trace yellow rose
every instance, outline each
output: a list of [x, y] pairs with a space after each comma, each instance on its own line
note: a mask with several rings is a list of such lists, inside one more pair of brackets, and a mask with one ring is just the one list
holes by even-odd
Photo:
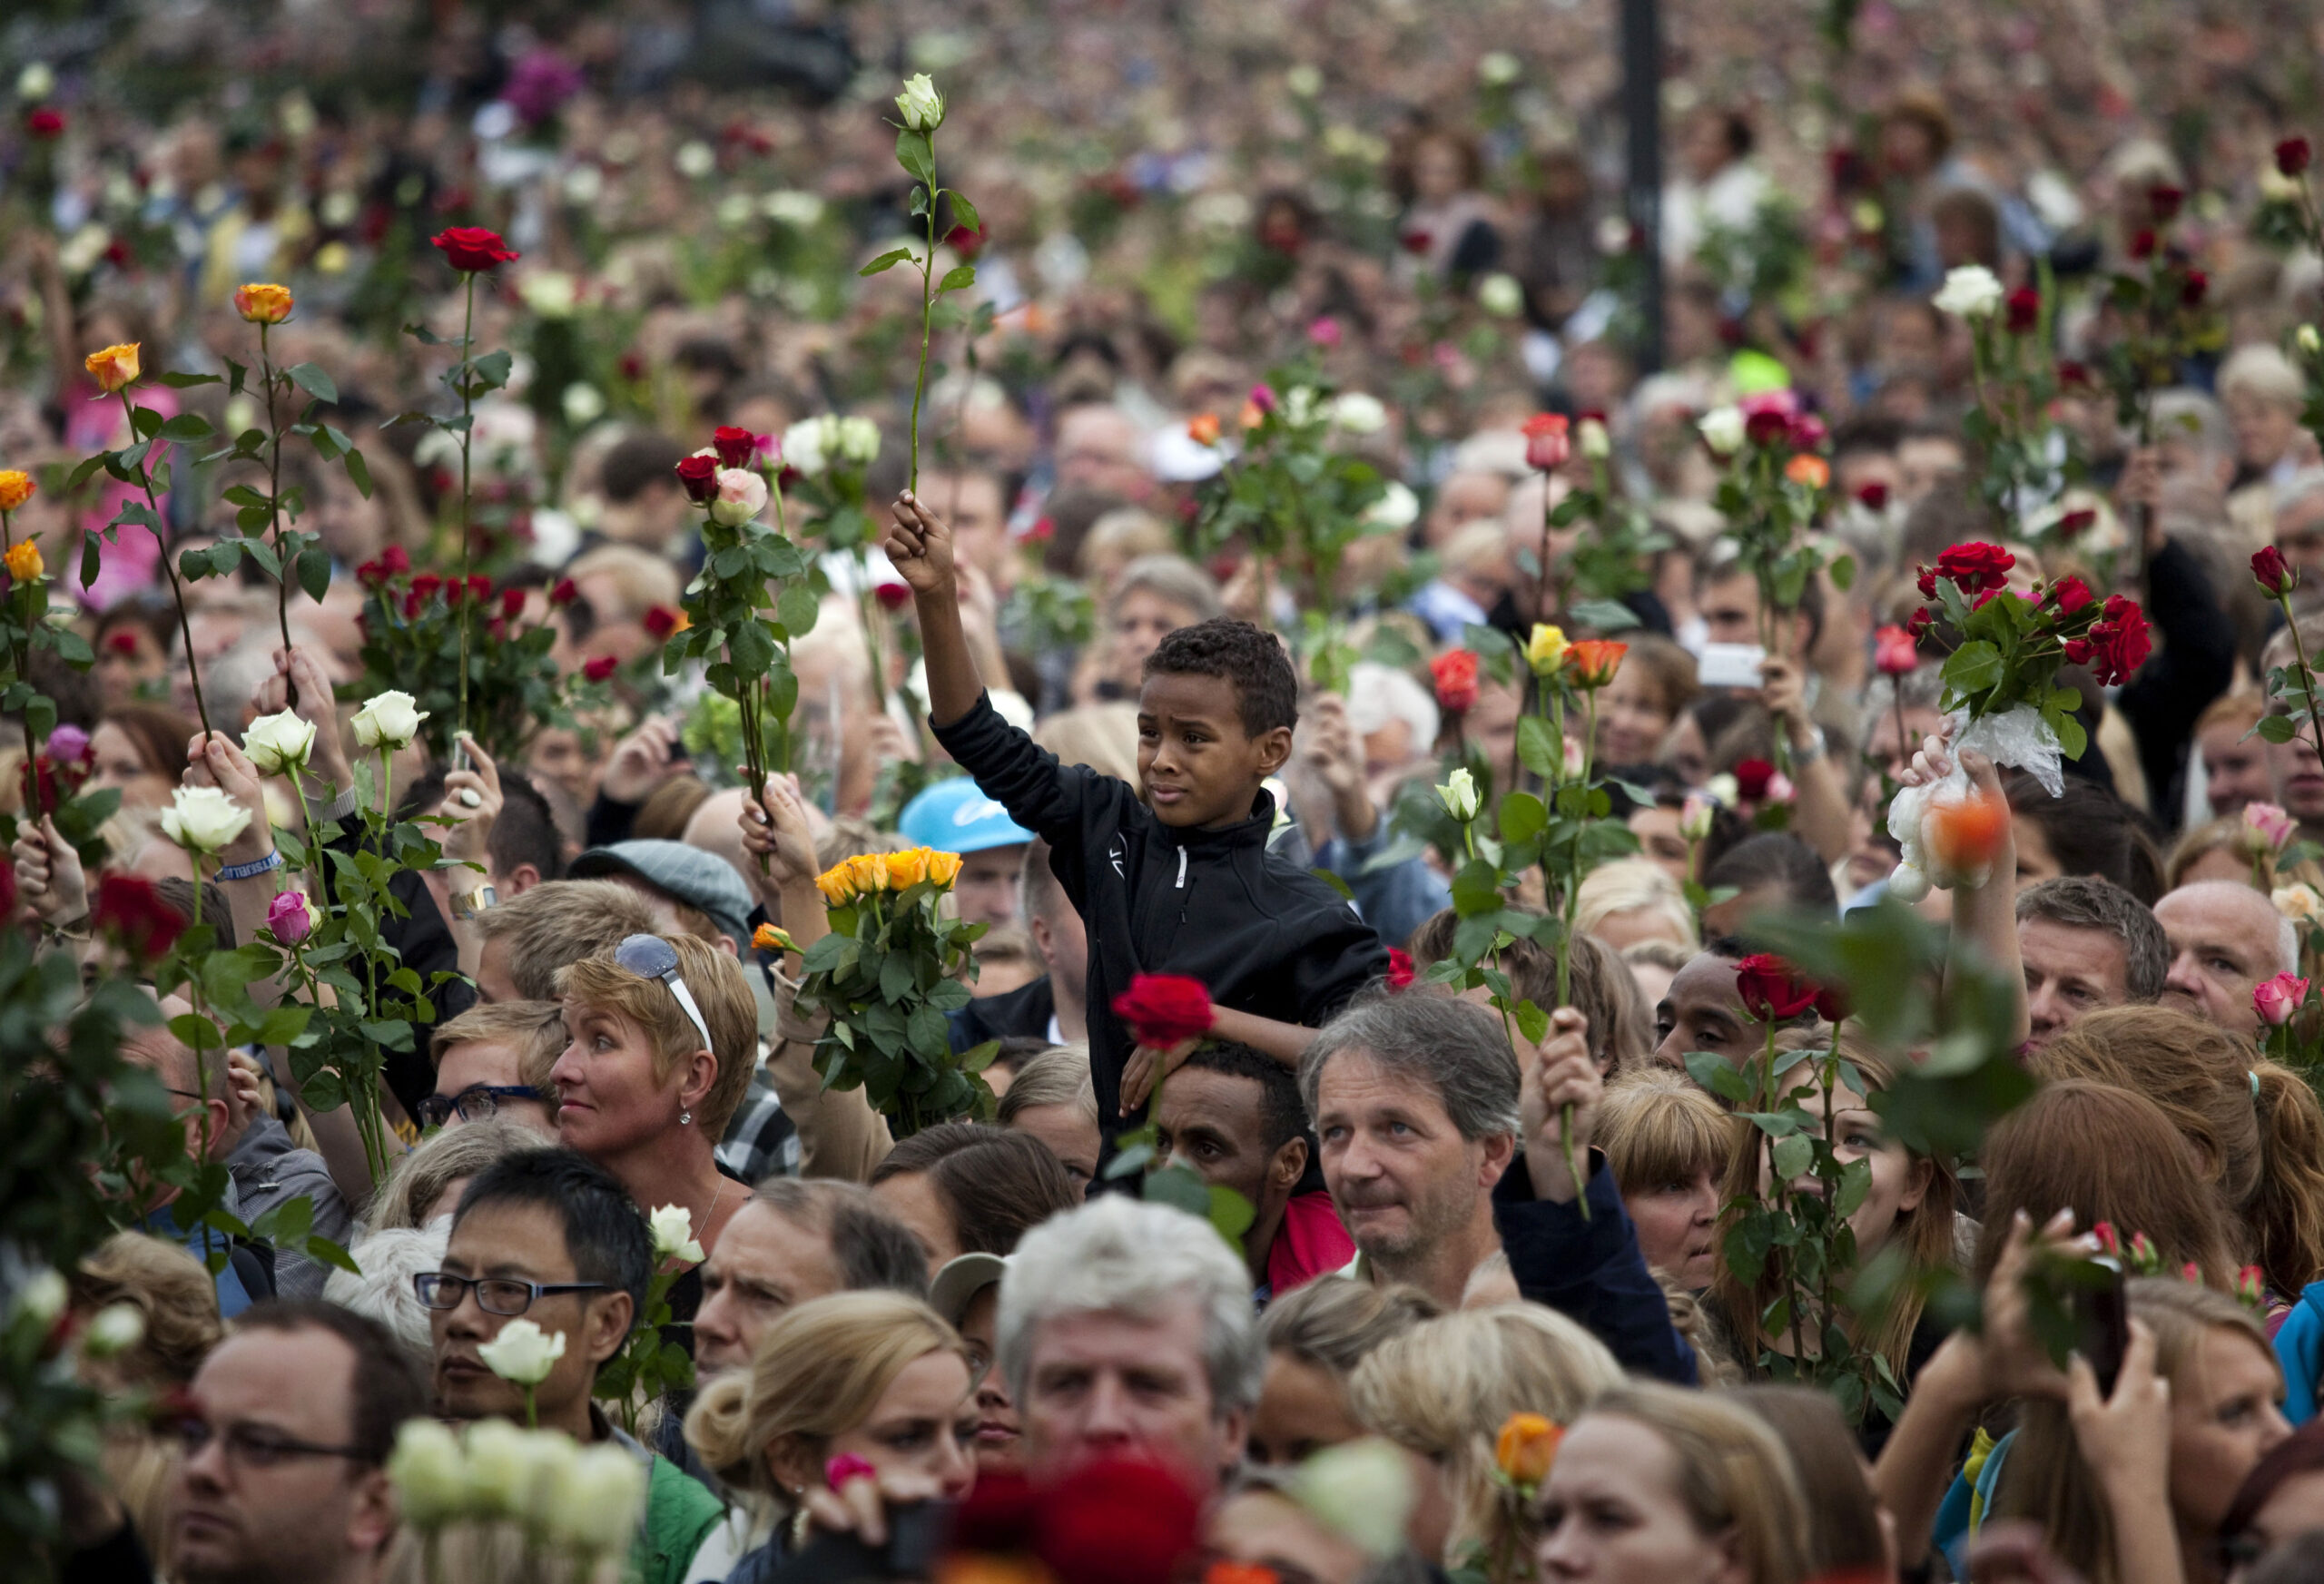
[[927, 861], [928, 876], [940, 890], [951, 887], [961, 869], [962, 858], [957, 853], [930, 850]]
[[1545, 624], [1535, 624], [1525, 649], [1528, 664], [1536, 675], [1548, 675], [1559, 667], [1569, 646], [1567, 638], [1560, 626]]
[[36, 484], [32, 476], [21, 470], [0, 470], [0, 511], [14, 511], [25, 504], [36, 491]]
[[27, 539], [11, 547], [0, 560], [4, 560], [6, 569], [12, 579], [20, 584], [38, 581], [44, 571], [44, 563], [36, 542]]
[[142, 343], [125, 343], [110, 346], [88, 356], [84, 360], [84, 368], [106, 395], [116, 393], [137, 381], [141, 373], [140, 350]]
[[284, 286], [270, 283], [249, 283], [233, 291], [232, 300], [236, 310], [246, 322], [271, 325], [282, 323], [290, 315], [295, 303], [292, 295]]
[[887, 855], [887, 871], [890, 882], [894, 889], [904, 890], [927, 878], [929, 850], [923, 847]]
[[888, 855], [881, 853], [853, 855], [847, 861], [851, 878], [859, 892], [872, 892], [889, 889]]
[[842, 906], [854, 897], [856, 890], [850, 863], [843, 861], [818, 876], [816, 883], [829, 906]]

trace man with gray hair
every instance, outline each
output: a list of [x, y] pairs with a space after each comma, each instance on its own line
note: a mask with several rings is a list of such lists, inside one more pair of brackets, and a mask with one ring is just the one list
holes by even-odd
[[1207, 1222], [1165, 1205], [1108, 1195], [1044, 1223], [1020, 1240], [1001, 1283], [997, 1343], [1000, 1363], [1020, 1416], [1027, 1470], [1038, 1481], [1094, 1460], [1127, 1455], [1160, 1461], [1178, 1470], [1206, 1499], [1240, 1457], [1266, 1365], [1244, 1263]]
[[[1377, 1282], [1407, 1282], [1455, 1308], [1473, 1270], [1498, 1251], [1505, 1254], [1521, 1295], [1563, 1312], [1592, 1329], [1630, 1370], [1690, 1385], [1697, 1379], [1692, 1352], [1671, 1328], [1665, 1294], [1646, 1268], [1611, 1172], [1588, 1144], [1603, 1091], [1580, 1012], [1559, 1008], [1545, 1044], [1529, 1054], [1535, 1074], [1529, 1089], [1500, 1018], [1473, 1002], [1415, 988], [1353, 1005], [1321, 1031], [1300, 1063], [1300, 1091], [1316, 1127], [1324, 1183], [1360, 1253], [1349, 1274]], [[1560, 1110], [1573, 1106], [1573, 1143], [1586, 1183], [1574, 1184], [1561, 1146]]]
[[2154, 912], [2121, 886], [2093, 876], [2064, 876], [2043, 881], [2018, 893], [2015, 908], [2031, 1030], [2024, 1050], [2034, 1051], [2085, 1013], [2103, 1008], [2158, 1000], [2164, 989], [2171, 959], [2171, 943]]
[[2256, 985], [2297, 967], [2298, 941], [2292, 922], [2278, 911], [2267, 895], [2236, 881], [2208, 881], [2190, 883], [2162, 897], [2152, 910], [2169, 940], [2171, 961], [2162, 999], [2230, 1031], [2248, 1036], [2262, 1033], [2262, 1022], [2251, 995]]

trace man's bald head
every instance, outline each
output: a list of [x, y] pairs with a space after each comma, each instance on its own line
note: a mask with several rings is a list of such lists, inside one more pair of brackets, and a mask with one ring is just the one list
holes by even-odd
[[2298, 943], [2295, 929], [2265, 894], [2238, 881], [2207, 881], [2185, 885], [2162, 898], [2153, 910], [2169, 939], [2171, 958], [2163, 999], [2236, 1032], [2255, 1033], [2261, 1026], [2251, 995], [2254, 986], [2297, 967]]

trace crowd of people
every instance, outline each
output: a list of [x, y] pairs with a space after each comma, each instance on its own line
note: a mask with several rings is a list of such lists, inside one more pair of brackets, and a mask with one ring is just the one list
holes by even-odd
[[[38, 487], [5, 514], [90, 664], [35, 650], [22, 674], [56, 717], [36, 767], [5, 732], [0, 806], [14, 821], [15, 922], [64, 953], [106, 964], [90, 914], [108, 877], [146, 881], [222, 948], [278, 935], [279, 837], [351, 809], [363, 761], [350, 706], [409, 679], [383, 668], [366, 625], [382, 581], [483, 570], [503, 618], [550, 629], [554, 700], [434, 760], [424, 738], [379, 756], [447, 861], [399, 889], [388, 930], [433, 1019], [382, 1049], [383, 1149], [281, 1048], [143, 1025], [120, 1058], [172, 1097], [188, 1156], [223, 1166], [242, 1223], [297, 1201], [319, 1245], [228, 1237], [142, 1182], [123, 1225], [67, 1272], [59, 1338], [133, 1327], [74, 1366], [123, 1408], [82, 1474], [44, 1494], [59, 1578], [343, 1581], [519, 1576], [508, 1551], [421, 1528], [390, 1471], [413, 1423], [520, 1424], [617, 1451], [642, 1474], [641, 1516], [603, 1575], [670, 1583], [938, 1577], [1026, 1551], [1060, 1584], [1806, 1584], [1811, 1579], [2280, 1582], [2324, 1576], [2324, 1118], [2303, 1053], [2324, 932], [2324, 748], [2280, 673], [2324, 653], [2324, 454], [2305, 417], [2323, 376], [2324, 270], [2286, 216], [2305, 206], [2309, 24], [2244, 6], [1665, 5], [1668, 182], [1649, 238], [1622, 202], [1618, 57], [1605, 8], [1481, 0], [1316, 5], [283, 6], [258, 51], [214, 4], [124, 15], [119, 34], [12, 20], [15, 117], [0, 132], [0, 465]], [[1915, 903], [1950, 961], [1997, 974], [2030, 1096], [1967, 1147], [1935, 1147], [1890, 1111], [1927, 1056], [1751, 989], [1771, 918], [1834, 922], [1898, 906], [1898, 791], [1959, 772], [2003, 809], [1988, 863]], [[678, 472], [715, 426], [793, 448], [825, 413], [864, 470], [872, 546], [821, 545], [812, 507], [781, 521], [820, 556], [811, 630], [791, 622], [790, 767], [757, 786], [735, 757], [699, 665], [661, 665], [707, 575], [699, 508]], [[831, 1020], [796, 998], [831, 923], [819, 876], [860, 854], [958, 855], [944, 906], [984, 927], [954, 1057], [980, 1061], [991, 1104], [915, 1130], [862, 1087], [830, 1087]], [[1505, 999], [1548, 1015], [1533, 1038], [1493, 1005], [1433, 838], [1449, 767], [1482, 767], [1505, 795], [1526, 783], [1527, 667], [1542, 623], [1627, 644], [1590, 715], [1620, 844], [1573, 895], [1531, 875], [1503, 919], [1565, 910], [1565, 954], [1523, 936], [1496, 938]], [[2014, 587], [2070, 576], [2139, 601], [2154, 653], [2116, 682], [2068, 664], [2086, 746], [2062, 782], [1955, 748], [1945, 635], [1907, 625], [1951, 547], [2000, 546]], [[266, 475], [181, 443], [157, 526], [106, 531], [142, 496], [81, 459], [132, 441], [89, 353], [141, 345], [149, 371], [251, 360], [235, 287], [279, 281], [298, 304], [267, 333], [273, 366], [324, 369], [330, 419], [362, 451], [359, 475], [300, 444]], [[1768, 1136], [1701, 1077], [1768, 1054], [1837, 1051], [1845, 1075], [1817, 1121], [1862, 1192], [1842, 1207], [1854, 1264], [1804, 1333], [1736, 1233], [1776, 1188]], [[1329, 566], [1217, 531], [1238, 446], [1280, 406], [1326, 393], [1325, 445], [1384, 480]], [[1794, 598], [1771, 600], [1721, 497], [1705, 423], [1747, 397], [1813, 422], [1818, 557]], [[1991, 489], [1973, 329], [1935, 300], [1949, 272], [1980, 267], [2017, 293], [2056, 370], [2031, 489]], [[946, 94], [939, 178], [975, 201], [947, 212], [932, 272], [975, 266], [938, 320], [923, 402], [919, 271], [855, 271], [931, 221], [891, 162], [901, 73], [929, 70]], [[2167, 255], [2204, 319], [2127, 418], [2103, 375], [2127, 336], [2113, 282]], [[255, 535], [244, 486], [300, 492], [329, 564], [320, 598], [254, 559], [174, 587], [162, 556]], [[495, 227], [512, 257], [474, 278], [475, 342], [515, 354], [466, 433], [393, 417], [444, 413], [461, 281], [429, 236]], [[1611, 518], [1556, 519], [1577, 491], [1635, 510], [1634, 557], [1610, 614], [1572, 575]], [[1122, 999], [1159, 973], [1198, 980], [1206, 1036], [1148, 1043]], [[231, 436], [272, 421], [234, 385], [138, 387], [163, 417], [197, 413]], [[165, 819], [182, 787], [213, 788], [252, 816], [221, 848], [192, 853]], [[27, 788], [75, 765], [74, 786], [119, 795], [95, 839], [28, 812]], [[240, 746], [251, 722], [287, 714], [315, 728], [305, 775], [263, 775]], [[2129, 1268], [2108, 1357], [2060, 1269]], [[1849, 1399], [1793, 1383], [1844, 1342], [1886, 1386]], [[1231, 1219], [1139, 1193], [1145, 1166], [1185, 1168]], [[1667, 281], [1647, 368], [1640, 255], [1650, 241]], [[2292, 578], [2280, 605], [2251, 558], [2275, 547]], [[1087, 1537], [1026, 1507], [1108, 1514]], [[29, 1312], [0, 1247], [0, 1315]]]

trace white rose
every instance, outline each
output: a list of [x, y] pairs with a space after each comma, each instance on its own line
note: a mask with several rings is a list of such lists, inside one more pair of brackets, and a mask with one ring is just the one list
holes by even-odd
[[605, 414], [607, 405], [605, 397], [592, 385], [585, 381], [577, 381], [566, 386], [561, 396], [561, 408], [568, 425], [576, 428], [585, 428]]
[[518, 1500], [525, 1522], [537, 1534], [555, 1534], [563, 1517], [567, 1501], [566, 1489], [576, 1471], [581, 1450], [572, 1438], [556, 1430], [530, 1432], [527, 1438], [527, 1468]]
[[402, 1520], [419, 1530], [430, 1530], [460, 1514], [469, 1496], [469, 1471], [460, 1444], [450, 1430], [434, 1419], [422, 1417], [405, 1421], [399, 1431], [396, 1442], [386, 1469], [398, 1495]]
[[399, 690], [387, 690], [369, 701], [353, 716], [351, 725], [358, 743], [365, 748], [395, 751], [409, 745], [416, 736], [420, 723], [431, 713], [418, 710], [413, 696]]
[[2279, 912], [2290, 920], [2312, 924], [2324, 922], [2324, 896], [2312, 886], [2303, 883], [2276, 888], [2271, 893], [2271, 900]]
[[1285, 74], [1285, 85], [1293, 94], [1302, 98], [1314, 98], [1322, 91], [1324, 81], [1320, 70], [1313, 64], [1304, 63], [1292, 66]]
[[43, 1331], [52, 1325], [64, 1310], [69, 1296], [68, 1285], [62, 1274], [52, 1268], [40, 1272], [18, 1290], [14, 1309], [16, 1315], [29, 1317]]
[[2300, 325], [2295, 332], [2295, 344], [2300, 352], [2312, 356], [2324, 350], [2324, 335], [2320, 335], [2318, 327], [2311, 323]]
[[1314, 388], [1303, 385], [1291, 389], [1283, 398], [1282, 410], [1285, 421], [1294, 426], [1303, 426], [1313, 420], [1317, 410], [1318, 394]]
[[1351, 434], [1364, 435], [1374, 433], [1384, 428], [1388, 420], [1386, 408], [1375, 398], [1362, 391], [1350, 391], [1338, 397], [1333, 404], [1332, 420], [1341, 429]]
[[1480, 801], [1473, 775], [1464, 767], [1453, 770], [1444, 783], [1436, 788], [1438, 798], [1445, 808], [1456, 820], [1466, 822], [1474, 819], [1479, 810]]
[[709, 504], [710, 517], [720, 525], [734, 527], [753, 520], [765, 508], [769, 495], [765, 479], [758, 473], [745, 468], [721, 468], [715, 474], [718, 494]]
[[593, 163], [586, 163], [575, 166], [564, 175], [562, 185], [565, 196], [569, 202], [583, 207], [593, 206], [602, 194], [604, 188], [604, 176], [599, 167]]
[[545, 1380], [566, 1351], [566, 1340], [564, 1332], [546, 1333], [535, 1322], [522, 1318], [510, 1321], [492, 1341], [478, 1345], [478, 1354], [496, 1374], [517, 1384], [536, 1386]]
[[1594, 418], [1584, 418], [1575, 427], [1575, 447], [1586, 459], [1601, 460], [1610, 456], [1610, 438], [1605, 423]]
[[173, 790], [172, 806], [161, 813], [160, 822], [164, 835], [191, 853], [216, 854], [241, 834], [251, 822], [250, 811], [215, 786], [181, 786]]
[[944, 103], [929, 74], [919, 74], [906, 80], [902, 92], [894, 101], [908, 129], [925, 133], [932, 133], [940, 127], [945, 116]]
[[823, 201], [814, 192], [798, 190], [780, 190], [767, 194], [762, 199], [762, 209], [768, 218], [799, 229], [812, 228], [822, 219], [824, 210]]
[[1420, 517], [1420, 504], [1414, 493], [1400, 482], [1391, 480], [1382, 497], [1364, 512], [1363, 519], [1367, 526], [1388, 530], [1401, 531], [1412, 526]]
[[560, 1486], [560, 1500], [550, 1515], [551, 1532], [576, 1550], [600, 1557], [626, 1550], [644, 1514], [647, 1492], [646, 1473], [634, 1454], [609, 1441], [579, 1450]]
[[878, 426], [871, 418], [849, 417], [837, 419], [837, 448], [842, 457], [859, 465], [867, 466], [877, 458], [881, 448], [881, 433]]
[[708, 144], [698, 140], [686, 142], [675, 152], [675, 162], [680, 173], [693, 180], [700, 180], [710, 175], [715, 168], [715, 154]]
[[1980, 265], [1967, 265], [1951, 270], [1932, 301], [1942, 311], [1966, 319], [1989, 318], [2001, 308], [2005, 294], [2002, 282], [1991, 271]]
[[1716, 454], [1723, 457], [1731, 455], [1740, 448], [1746, 436], [1747, 421], [1739, 408], [1730, 405], [1716, 408], [1706, 414], [1698, 423], [1699, 431], [1709, 447]]
[[1405, 1521], [1413, 1500], [1411, 1478], [1404, 1456], [1390, 1443], [1374, 1436], [1324, 1449], [1308, 1459], [1293, 1477], [1296, 1500], [1316, 1521], [1377, 1559], [1393, 1556], [1403, 1547]]
[[830, 453], [836, 446], [836, 421], [825, 417], [801, 420], [789, 427], [783, 437], [782, 453], [784, 463], [805, 476], [819, 477], [827, 469]]
[[1523, 312], [1524, 301], [1522, 288], [1512, 276], [1501, 271], [1484, 275], [1476, 287], [1477, 302], [1485, 311], [1498, 318], [1514, 319]]
[[16, 93], [19, 98], [31, 103], [44, 100], [54, 89], [55, 80], [53, 69], [45, 63], [36, 61], [25, 65], [16, 81]]
[[116, 1355], [137, 1344], [146, 1332], [144, 1313], [133, 1303], [115, 1303], [100, 1311], [91, 1322], [84, 1338], [84, 1351], [93, 1358], [103, 1359]]
[[1506, 51], [1492, 51], [1481, 57], [1478, 65], [1478, 74], [1481, 81], [1490, 86], [1504, 86], [1517, 80], [1521, 71], [1521, 64], [1515, 55]]
[[507, 1420], [488, 1418], [471, 1422], [464, 1437], [467, 1510], [478, 1517], [518, 1516], [533, 1461], [527, 1432]]
[[520, 284], [520, 294], [527, 306], [544, 319], [561, 319], [572, 316], [578, 300], [577, 285], [573, 276], [561, 271], [536, 271], [524, 277]]
[[690, 1210], [683, 1205], [672, 1204], [654, 1208], [649, 1217], [654, 1253], [657, 1261], [674, 1258], [694, 1264], [700, 1264], [705, 1256], [701, 1245], [693, 1236]]
[[245, 734], [241, 747], [253, 764], [262, 774], [281, 774], [306, 767], [316, 735], [316, 726], [288, 710], [255, 720]]

